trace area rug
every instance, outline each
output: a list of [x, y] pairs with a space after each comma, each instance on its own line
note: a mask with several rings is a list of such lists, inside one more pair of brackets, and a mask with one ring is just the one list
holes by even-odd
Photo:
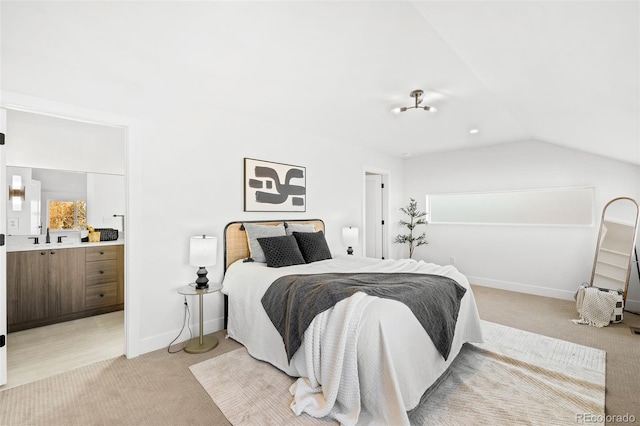
[[[483, 321], [484, 344], [465, 344], [461, 352], [438, 385], [426, 393], [419, 406], [410, 413], [411, 423], [421, 425], [465, 425], [526, 424], [533, 425], [588, 424], [593, 425], [604, 424], [606, 352], [600, 350], [488, 322]], [[291, 399], [288, 389], [295, 379], [288, 376], [267, 363], [253, 359], [244, 348], [240, 348], [190, 367], [191, 371], [222, 412], [233, 425], [278, 425], [289, 424], [314, 425], [336, 423], [327, 419], [317, 419], [304, 415], [296, 417], [289, 407]]]

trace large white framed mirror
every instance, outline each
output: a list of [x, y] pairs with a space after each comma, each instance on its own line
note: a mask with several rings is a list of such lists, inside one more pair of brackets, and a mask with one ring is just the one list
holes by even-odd
[[602, 213], [591, 278], [590, 285], [601, 288], [622, 291], [625, 304], [631, 272], [636, 260], [634, 256], [640, 213], [640, 207], [634, 199], [627, 197], [617, 197], [608, 202], [604, 207]]
[[41, 235], [46, 233], [47, 227], [52, 232], [61, 232], [85, 229], [88, 225], [118, 229], [119, 232], [124, 233], [124, 222], [121, 217], [114, 214], [123, 212], [125, 208], [125, 180], [123, 175], [14, 166], [7, 165], [7, 180], [11, 182], [12, 176], [21, 176], [24, 188], [23, 205], [18, 209], [14, 209], [7, 200], [7, 232], [10, 236], [31, 235]]

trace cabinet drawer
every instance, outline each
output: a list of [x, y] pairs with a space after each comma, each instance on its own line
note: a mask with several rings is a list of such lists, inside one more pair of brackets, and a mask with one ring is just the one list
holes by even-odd
[[108, 283], [117, 281], [117, 260], [101, 260], [103, 261], [86, 262], [85, 267], [86, 281], [86, 285], [89, 286]]
[[104, 246], [100, 247], [86, 247], [86, 261], [88, 262], [104, 260], [115, 260], [117, 257], [117, 246]]
[[117, 282], [98, 285], [86, 288], [85, 297], [85, 309], [113, 305], [117, 303]]

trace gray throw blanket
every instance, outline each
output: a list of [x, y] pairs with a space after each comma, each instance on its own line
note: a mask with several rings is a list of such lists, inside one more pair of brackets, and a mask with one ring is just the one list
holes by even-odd
[[289, 362], [301, 345], [304, 333], [316, 315], [332, 307], [338, 302], [358, 292], [362, 292], [372, 296], [400, 301], [409, 307], [432, 340], [438, 350], [446, 361], [450, 351], [461, 300], [467, 290], [451, 278], [436, 275], [409, 273], [326, 273], [307, 275], [290, 275], [281, 277], [274, 281], [261, 299], [264, 309], [283, 339]]

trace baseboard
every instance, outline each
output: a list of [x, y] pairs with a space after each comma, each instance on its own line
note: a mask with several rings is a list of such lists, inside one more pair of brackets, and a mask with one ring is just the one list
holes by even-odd
[[468, 276], [468, 281], [472, 284], [487, 287], [510, 291], [547, 297], [565, 300], [574, 300], [575, 290], [573, 291], [562, 290], [511, 282], [497, 280], [478, 277]]
[[[570, 291], [554, 289], [543, 287], [511, 282], [490, 279], [478, 277], [468, 276], [468, 279], [471, 284], [481, 286], [516, 292], [521, 293], [574, 301], [575, 291]], [[633, 312], [640, 313], [640, 301], [627, 299], [625, 309]]]
[[640, 315], [640, 301], [632, 300], [631, 301], [628, 297], [627, 299], [625, 309], [626, 310], [636, 313]]
[[[180, 332], [180, 328], [176, 330], [158, 335], [145, 338], [140, 340], [140, 354], [151, 352], [163, 348], [167, 348]], [[204, 321], [204, 334], [208, 334], [213, 333], [224, 328], [224, 318], [217, 318], [208, 321]], [[179, 338], [172, 345], [187, 341], [190, 337], [189, 330], [185, 327]], [[197, 337], [199, 332], [199, 326], [197, 323], [190, 326], [194, 338]]]

